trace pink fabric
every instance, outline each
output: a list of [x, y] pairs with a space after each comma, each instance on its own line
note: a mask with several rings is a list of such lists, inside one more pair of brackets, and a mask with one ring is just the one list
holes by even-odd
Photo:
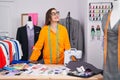
[[37, 25], [38, 23], [38, 13], [28, 13], [28, 16], [31, 16], [32, 20], [34, 25]]

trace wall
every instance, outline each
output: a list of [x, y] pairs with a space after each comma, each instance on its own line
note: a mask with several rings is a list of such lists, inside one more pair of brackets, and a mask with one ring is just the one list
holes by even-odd
[[87, 62], [92, 64], [98, 68], [104, 69], [103, 68], [103, 55], [104, 57], [103, 50], [103, 34], [104, 36], [102, 28], [101, 29], [101, 35], [100, 40], [97, 40], [96, 36], [94, 40], [91, 39], [91, 25], [98, 26], [96, 25], [100, 25], [100, 27], [103, 27], [101, 25], [101, 21], [90, 21], [88, 16], [89, 14], [89, 3], [92, 2], [111, 2], [114, 0], [88, 0], [88, 4], [86, 10], [87, 8], [87, 18], [86, 23], [87, 21], [86, 25], [87, 25], [85, 30], [86, 30], [85, 34], [86, 34], [85, 38], [86, 37], [85, 39], [86, 43], [85, 41], [86, 45], [86, 48], [85, 46], [86, 52], [86, 60]]
[[[38, 25], [41, 26], [43, 26], [45, 18], [45, 14], [48, 9], [54, 7], [58, 10], [60, 11], [60, 18], [65, 18], [67, 15], [68, 11], [72, 12], [71, 13], [71, 17], [72, 17], [74, 18], [82, 21], [80, 17], [83, 17], [79, 15], [81, 14], [80, 11], [80, 5], [81, 1], [79, 0], [74, 0], [76, 1], [70, 0], [56, 0], [52, 1], [48, 0], [34, 0], [36, 1], [32, 0], [27, 0], [21, 1], [23, 0], [14, 0], [14, 12], [15, 10], [14, 15], [15, 15], [14, 18], [14, 26], [15, 30], [14, 30], [13, 34], [17, 34], [15, 32], [16, 32], [16, 29], [21, 26], [21, 15], [22, 13], [26, 13], [37, 12], [39, 15], [39, 21]], [[15, 38], [15, 35], [14, 36]]]
[[39, 20], [38, 25], [42, 27], [44, 24], [45, 18], [45, 14], [48, 9], [54, 7], [58, 10], [60, 11], [60, 18], [66, 18], [68, 12], [70, 11], [71, 17], [80, 21], [80, 23], [84, 31], [84, 26], [86, 26], [86, 22], [87, 16], [86, 18], [87, 12], [86, 14], [87, 10], [87, 0], [82, 0], [84, 1], [78, 0], [57, 0], [53, 1], [47, 0], [23, 0], [25, 1], [19, 0], [0, 0], [0, 2], [8, 2], [12, 3], [12, 9], [14, 10], [10, 11], [14, 14], [11, 14], [15, 16], [12, 16], [12, 24], [11, 28], [10, 26], [11, 30], [9, 30], [9, 33], [11, 37], [15, 38], [16, 36], [17, 28], [20, 27], [21, 27], [21, 14], [26, 13], [34, 13], [34, 12], [39, 14]]
[[[9, 25], [10, 29], [9, 30], [9, 35], [14, 38], [16, 37], [17, 28], [21, 26], [21, 14], [26, 13], [28, 13], [35, 12], [39, 14], [39, 21], [38, 25], [42, 27], [44, 23], [45, 18], [45, 14], [48, 9], [52, 7], [54, 7], [60, 11], [60, 18], [64, 18], [66, 17], [68, 12], [70, 11], [71, 13], [71, 17], [80, 21], [80, 23], [84, 31], [85, 26], [87, 29], [86, 25], [87, 27], [87, 15], [86, 17], [87, 13], [87, 0], [73, 0], [75, 1], [71, 0], [56, 0], [52, 1], [48, 0], [23, 0], [25, 1], [21, 0], [0, 0], [0, 5], [2, 4], [7, 5], [11, 7], [12, 7], [12, 8], [8, 14], [10, 14], [11, 12], [12, 16], [11, 15], [9, 15], [13, 18], [9, 20], [12, 20], [10, 21], [11, 25]], [[2, 22], [3, 20], [6, 21], [6, 20], [4, 17], [2, 21], [1, 19]], [[86, 34], [86, 29], [85, 31], [85, 36]], [[13, 5], [8, 5], [11, 4]]]
[[12, 28], [11, 26], [12, 30], [10, 32], [10, 36], [14, 37], [15, 38], [17, 30], [17, 28], [21, 26], [21, 14], [24, 13], [30, 13], [35, 12], [39, 14], [39, 21], [38, 25], [41, 26], [43, 26], [45, 17], [45, 14], [48, 9], [54, 7], [58, 10], [60, 11], [60, 18], [65, 18], [67, 15], [68, 11], [72, 12], [71, 13], [71, 17], [72, 17], [79, 20], [81, 22], [83, 22], [83, 18], [84, 19], [82, 15], [81, 17], [81, 13], [84, 14], [83, 12], [85, 12], [80, 10], [81, 9], [83, 9], [79, 6], [82, 4], [82, 1], [78, 0], [56, 0], [52, 1], [48, 0], [24, 0], [25, 1], [21, 0], [0, 0], [0, 2], [8, 2], [12, 3], [13, 12], [11, 11], [13, 14], [12, 19], [13, 23], [12, 21]]

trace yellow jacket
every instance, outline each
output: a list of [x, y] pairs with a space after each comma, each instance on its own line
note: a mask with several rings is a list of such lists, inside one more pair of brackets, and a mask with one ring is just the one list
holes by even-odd
[[[41, 50], [43, 47], [44, 46], [43, 52], [43, 56], [45, 64], [54, 64], [58, 63], [59, 64], [63, 64], [64, 60], [64, 51], [70, 49], [70, 44], [67, 30], [63, 25], [59, 24], [58, 25], [58, 35], [56, 36], [57, 33], [55, 33], [50, 29], [48, 25], [44, 26], [43, 27], [41, 31], [40, 32], [39, 38], [33, 49], [32, 56], [31, 54], [30, 61], [36, 61], [41, 54]], [[57, 48], [56, 45], [56, 44], [58, 44]], [[52, 53], [49, 52], [52, 51]], [[50, 44], [51, 42], [51, 46]], [[52, 63], [51, 61], [52, 59]]]

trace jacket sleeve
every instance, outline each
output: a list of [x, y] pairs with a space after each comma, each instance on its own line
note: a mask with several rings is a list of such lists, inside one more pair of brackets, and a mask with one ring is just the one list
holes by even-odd
[[16, 40], [17, 40], [21, 43], [19, 44], [23, 43], [21, 41], [21, 35], [20, 28], [18, 28], [17, 31]]
[[78, 40], [77, 41], [78, 47], [77, 45], [78, 50], [80, 50], [84, 51], [84, 47], [83, 49], [84, 45], [83, 47], [84, 43], [84, 38], [83, 34], [84, 36], [83, 32], [84, 34], [83, 30], [82, 26], [81, 26], [79, 21], [77, 22], [78, 26], [78, 33], [76, 33], [80, 35], [78, 36], [77, 37]]
[[65, 50], [67, 50], [71, 48], [69, 39], [67, 29], [65, 27], [65, 40], [64, 44], [65, 46]]
[[33, 46], [33, 51], [30, 57], [30, 61], [36, 61], [39, 57], [41, 55], [41, 51], [45, 40], [44, 34], [44, 30], [42, 29], [40, 32], [39, 37], [34, 47]]

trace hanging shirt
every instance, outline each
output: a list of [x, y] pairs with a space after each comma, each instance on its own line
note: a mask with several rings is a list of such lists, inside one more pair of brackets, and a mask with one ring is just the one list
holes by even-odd
[[27, 27], [27, 31], [28, 41], [28, 56], [29, 58], [32, 52], [32, 48], [34, 45], [34, 28], [30, 29], [28, 25]]
[[[47, 26], [47, 25], [43, 27], [40, 33], [39, 38], [36, 44], [35, 44], [33, 52], [30, 58], [31, 61], [36, 61], [41, 54], [40, 50], [41, 50], [44, 45], [43, 54], [43, 56], [45, 64], [54, 64], [58, 63], [59, 64], [63, 64], [64, 60], [64, 51], [70, 49], [70, 44], [68, 35], [67, 30], [65, 27], [60, 24], [59, 23], [57, 27], [58, 31], [58, 35], [56, 36], [57, 33], [54, 33], [50, 28], [50, 32], [49, 30], [49, 26]], [[52, 52], [52, 53], [50, 52], [51, 50]], [[59, 58], [58, 56], [59, 54]], [[56, 46], [57, 45], [59, 46]], [[59, 51], [56, 51], [57, 50]]]
[[8, 40], [4, 40], [4, 42], [5, 42], [9, 45], [8, 49], [9, 47], [9, 52], [10, 64], [12, 62], [13, 58], [12, 47], [12, 43]]
[[7, 55], [4, 51], [5, 51], [4, 47], [1, 43], [0, 46], [0, 68], [3, 68], [7, 63], [7, 59], [6, 61], [7, 57], [4, 56]]

